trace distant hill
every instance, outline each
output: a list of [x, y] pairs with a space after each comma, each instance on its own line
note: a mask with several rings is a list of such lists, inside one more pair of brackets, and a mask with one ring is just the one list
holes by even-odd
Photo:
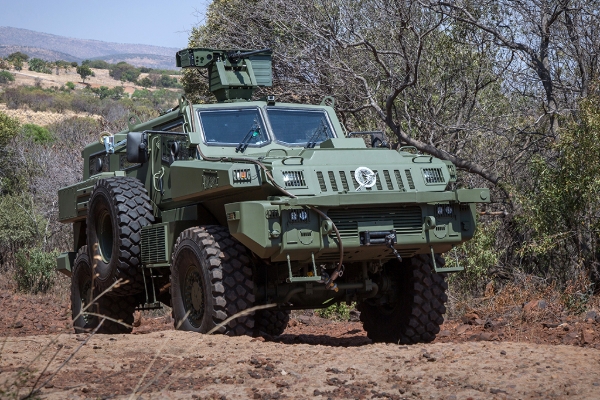
[[84, 39], [76, 39], [18, 28], [6, 27], [0, 27], [0, 56], [4, 57], [16, 51], [20, 51], [32, 57], [40, 58], [49, 61], [63, 60], [80, 62], [86, 59], [102, 59], [112, 63], [124, 61], [136, 66], [164, 69], [175, 69], [175, 53], [180, 49], [138, 44], [115, 43]]

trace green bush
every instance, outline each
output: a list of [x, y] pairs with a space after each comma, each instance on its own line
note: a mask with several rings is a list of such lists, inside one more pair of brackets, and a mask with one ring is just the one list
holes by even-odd
[[355, 309], [356, 304], [352, 302], [349, 306], [345, 303], [337, 303], [323, 309], [316, 310], [315, 313], [322, 318], [341, 321], [348, 321], [350, 318], [350, 312]]
[[35, 124], [24, 124], [21, 129], [21, 131], [23, 136], [32, 140], [37, 143], [44, 144], [51, 142], [55, 139], [48, 129]]
[[38, 58], [34, 58], [29, 61], [29, 70], [31, 71], [49, 74], [53, 73], [52, 72], [52, 71], [48, 63], [48, 62]]
[[12, 82], [15, 80], [14, 76], [10, 72], [3, 70], [1, 71], [0, 72], [0, 84], [5, 83]]
[[16, 254], [16, 264], [15, 279], [17, 283], [18, 290], [26, 292], [37, 293], [45, 293], [53, 286], [55, 277], [55, 260], [58, 255], [58, 251], [46, 252], [38, 248], [22, 248]]
[[65, 83], [65, 87], [69, 89], [70, 90], [75, 90], [75, 84], [73, 82], [69, 81]]
[[2, 112], [0, 112], [0, 147], [4, 147], [12, 138], [16, 136], [19, 130], [20, 125], [19, 121], [15, 118], [13, 118]]

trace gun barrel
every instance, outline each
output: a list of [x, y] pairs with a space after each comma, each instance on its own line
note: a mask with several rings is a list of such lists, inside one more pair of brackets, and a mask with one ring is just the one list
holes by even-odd
[[255, 50], [247, 52], [242, 53], [238, 52], [234, 52], [234, 51], [227, 53], [227, 57], [230, 61], [231, 62], [236, 62], [241, 58], [245, 58], [254, 55], [269, 52], [272, 50], [268, 48], [264, 48], [266, 49]]

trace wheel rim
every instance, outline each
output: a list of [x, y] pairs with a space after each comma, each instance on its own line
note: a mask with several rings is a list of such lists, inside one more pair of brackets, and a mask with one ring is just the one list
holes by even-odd
[[113, 229], [111, 217], [109, 213], [104, 212], [99, 219], [96, 232], [98, 240], [99, 253], [104, 263], [109, 263], [111, 258], [112, 253], [113, 241]]
[[188, 320], [195, 328], [199, 328], [201, 324], [205, 309], [203, 285], [202, 278], [196, 266], [190, 264], [184, 279], [183, 292], [184, 308], [188, 316]]

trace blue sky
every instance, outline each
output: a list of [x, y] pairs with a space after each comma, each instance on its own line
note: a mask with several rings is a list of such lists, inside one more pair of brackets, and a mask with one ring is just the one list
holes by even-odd
[[109, 42], [156, 45], [181, 49], [187, 47], [187, 42], [191, 28], [203, 23], [204, 13], [211, 0], [181, 0], [174, 2], [166, 0], [151, 0], [139, 1], [91, 0], [85, 1], [63, 0], [54, 1], [44, 0], [8, 0], [2, 2], [0, 17], [0, 26], [8, 26], [74, 38], [99, 40]]

